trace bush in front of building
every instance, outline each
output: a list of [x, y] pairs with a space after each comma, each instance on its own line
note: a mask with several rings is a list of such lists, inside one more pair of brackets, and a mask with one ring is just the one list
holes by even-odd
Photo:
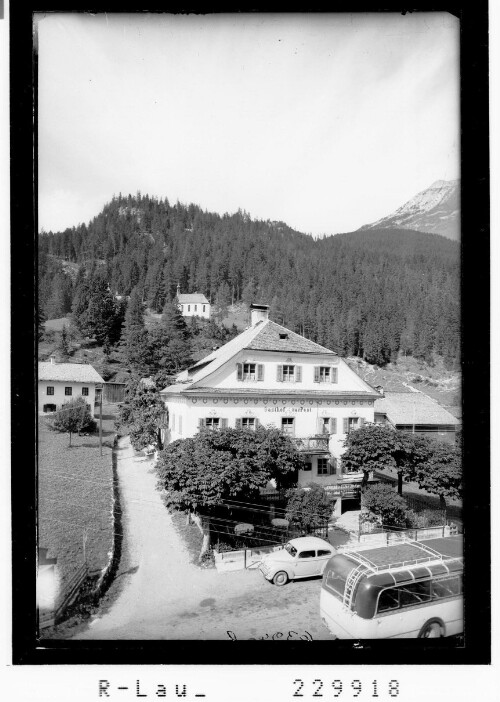
[[290, 522], [290, 526], [299, 530], [305, 534], [312, 533], [314, 530], [327, 524], [332, 512], [332, 500], [326, 491], [321, 485], [314, 483], [310, 483], [306, 489], [302, 488], [296, 488], [292, 489], [287, 492], [287, 506], [286, 517]]
[[[231, 507], [243, 503], [255, 503], [260, 494], [258, 489], [266, 487], [273, 478], [278, 487], [284, 489], [295, 483], [297, 470], [303, 466], [303, 460], [289, 438], [277, 429], [258, 427], [256, 431], [228, 428], [215, 431], [204, 430], [193, 437], [172, 442], [160, 452], [155, 468], [158, 478], [158, 489], [165, 491], [167, 507], [198, 515], [204, 534], [202, 553], [210, 546], [211, 519], [218, 526], [222, 511], [225, 515]], [[216, 530], [220, 531], [222, 527], [216, 526]]]
[[377, 518], [383, 526], [390, 527], [399, 527], [404, 528], [406, 524], [407, 507], [406, 502], [392, 487], [384, 483], [380, 483], [369, 487], [362, 493], [362, 510], [366, 510], [370, 514]]

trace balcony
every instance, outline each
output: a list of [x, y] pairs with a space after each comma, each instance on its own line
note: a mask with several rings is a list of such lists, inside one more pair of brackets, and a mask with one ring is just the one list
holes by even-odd
[[329, 453], [329, 435], [317, 435], [319, 436], [314, 436], [302, 438], [293, 438], [292, 441], [296, 450], [301, 453], [310, 455], [317, 454], [325, 454]]

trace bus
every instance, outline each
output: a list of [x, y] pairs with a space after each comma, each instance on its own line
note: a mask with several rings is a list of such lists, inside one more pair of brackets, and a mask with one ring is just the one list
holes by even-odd
[[323, 576], [320, 599], [321, 618], [332, 634], [339, 639], [418, 638], [434, 638], [457, 635], [463, 633], [463, 596], [462, 592], [463, 550], [462, 535], [422, 541], [421, 542], [406, 540], [394, 545], [337, 553], [327, 563]]

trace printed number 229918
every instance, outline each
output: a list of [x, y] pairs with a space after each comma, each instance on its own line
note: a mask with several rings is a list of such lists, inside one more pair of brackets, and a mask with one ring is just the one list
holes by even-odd
[[398, 697], [400, 691], [399, 686], [399, 681], [394, 679], [379, 685], [379, 680], [373, 680], [369, 682], [363, 682], [359, 679], [355, 679], [350, 681], [343, 681], [338, 679], [325, 683], [321, 679], [316, 679], [307, 685], [302, 679], [296, 679], [293, 683], [295, 687], [292, 697], [308, 697], [317, 698], [321, 697], [332, 698], [337, 698], [342, 695], [344, 698], [369, 697], [375, 698], [382, 697]]

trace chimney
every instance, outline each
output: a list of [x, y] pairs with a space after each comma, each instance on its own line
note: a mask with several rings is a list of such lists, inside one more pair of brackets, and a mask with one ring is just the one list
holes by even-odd
[[269, 317], [269, 305], [257, 304], [252, 303], [250, 306], [251, 318], [251, 326], [255, 326], [258, 322], [267, 320]]

